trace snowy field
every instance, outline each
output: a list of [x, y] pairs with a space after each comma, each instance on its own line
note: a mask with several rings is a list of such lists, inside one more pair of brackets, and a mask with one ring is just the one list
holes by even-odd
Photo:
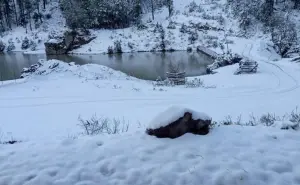
[[[39, 71], [47, 70], [41, 75], [32, 75], [25, 79], [0, 83], [0, 109], [2, 140], [8, 140], [12, 137], [23, 142], [12, 145], [0, 145], [0, 185], [30, 185], [34, 184], [49, 185], [92, 185], [96, 184], [143, 185], [195, 185], [199, 184], [214, 185], [300, 185], [300, 136], [298, 131], [261, 126], [252, 127], [242, 126], [222, 126], [214, 128], [208, 136], [198, 136], [187, 134], [177, 139], [159, 139], [145, 135], [145, 130], [151, 120], [161, 112], [172, 105], [179, 105], [205, 113], [212, 117], [214, 121], [222, 121], [228, 114], [234, 119], [241, 115], [244, 122], [248, 120], [250, 113], [258, 117], [266, 113], [274, 113], [280, 117], [300, 106], [299, 96], [300, 92], [300, 65], [287, 60], [271, 61], [269, 54], [261, 50], [261, 44], [249, 47], [249, 52], [259, 63], [258, 74], [233, 75], [238, 65], [219, 68], [217, 74], [201, 76], [205, 87], [196, 88], [176, 87], [154, 87], [152, 82], [137, 79], [105, 67], [91, 64], [80, 66], [69, 65], [58, 61], [47, 61]], [[99, 135], [92, 137], [82, 136], [76, 137], [83, 131], [79, 126], [78, 116], [88, 119], [94, 115], [122, 119], [129, 123], [129, 132], [116, 135]], [[51, 70], [47, 67], [59, 62], [59, 66]]]

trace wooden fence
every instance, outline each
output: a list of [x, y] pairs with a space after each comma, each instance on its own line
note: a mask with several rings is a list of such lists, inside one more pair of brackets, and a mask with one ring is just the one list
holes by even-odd
[[239, 64], [239, 68], [235, 73], [235, 74], [248, 73], [256, 73], [257, 71], [258, 65], [259, 64], [255, 61], [245, 60], [247, 61], [241, 61]]
[[186, 81], [185, 76], [185, 72], [173, 73], [168, 72], [166, 73], [167, 79], [171, 82], [175, 84], [173, 85], [184, 85]]

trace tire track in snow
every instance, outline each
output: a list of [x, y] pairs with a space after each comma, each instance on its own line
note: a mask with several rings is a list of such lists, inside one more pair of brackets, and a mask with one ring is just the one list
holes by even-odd
[[294, 86], [287, 89], [286, 89], [279, 91], [275, 92], [280, 94], [290, 92], [295, 90], [299, 88], [300, 87], [299, 82], [298, 80], [291, 75], [289, 74], [285, 71], [278, 65], [270, 62], [264, 61], [264, 62], [274, 66], [278, 68], [281, 71], [287, 76], [294, 81], [295, 85]]
[[[287, 76], [294, 82], [294, 86], [290, 87], [286, 89], [282, 89], [278, 91], [276, 90], [269, 93], [278, 93], [280, 94], [290, 92], [294, 90], [295, 90], [300, 87], [298, 80], [297, 80], [292, 76], [285, 71], [278, 65], [264, 60], [259, 60], [265, 63], [273, 66], [274, 67], [275, 67]], [[272, 74], [276, 77], [278, 81], [278, 85], [277, 86], [278, 88], [282, 86], [282, 80], [278, 75], [278, 73], [276, 73], [272, 72]], [[252, 58], [256, 58], [252, 56], [253, 44], [251, 44], [250, 49], [248, 53]]]

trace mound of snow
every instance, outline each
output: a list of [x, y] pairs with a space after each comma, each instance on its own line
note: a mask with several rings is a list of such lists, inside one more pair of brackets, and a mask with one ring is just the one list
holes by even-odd
[[97, 79], [95, 80], [102, 79], [133, 79], [135, 78], [131, 77], [124, 73], [101, 65], [95, 64], [76, 65], [73, 63], [67, 63], [62, 61], [56, 60], [47, 60], [49, 61], [40, 60], [38, 66], [39, 66], [37, 69], [30, 73], [22, 74], [23, 77], [28, 77], [39, 76], [43, 75], [44, 76], [52, 74], [63, 73], [69, 73], [73, 76], [84, 77], [82, 78], [91, 79]]
[[275, 124], [274, 122], [273, 127], [279, 128], [282, 129], [296, 129], [300, 126], [298, 125], [300, 124], [296, 123], [290, 121], [284, 120], [286, 121], [275, 121]]
[[198, 119], [205, 120], [209, 120], [212, 118], [206, 114], [202, 112], [198, 112], [191, 109], [179, 106], [172, 106], [167, 109], [159, 114], [149, 123], [148, 128], [151, 129], [155, 129], [166, 126], [171, 123], [177, 120], [184, 115], [184, 113], [188, 112], [192, 114], [192, 119], [196, 120]]

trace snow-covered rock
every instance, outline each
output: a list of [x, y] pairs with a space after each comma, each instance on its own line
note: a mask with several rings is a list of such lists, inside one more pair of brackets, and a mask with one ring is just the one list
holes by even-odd
[[45, 48], [46, 54], [50, 55], [65, 54], [74, 49], [78, 49], [79, 48], [83, 45], [87, 44], [97, 37], [92, 35], [87, 31], [85, 32], [81, 30], [68, 30], [63, 33], [63, 36], [57, 34], [57, 38], [52, 38], [45, 42]]
[[172, 106], [167, 109], [161, 113], [151, 121], [146, 132], [150, 135], [154, 135], [160, 138], [166, 138], [164, 137], [172, 138], [176, 138], [181, 136], [187, 133], [190, 133], [202, 135], [206, 135], [209, 131], [209, 126], [211, 123], [211, 118], [207, 114], [200, 112], [195, 111], [191, 109], [186, 108], [177, 106]]

